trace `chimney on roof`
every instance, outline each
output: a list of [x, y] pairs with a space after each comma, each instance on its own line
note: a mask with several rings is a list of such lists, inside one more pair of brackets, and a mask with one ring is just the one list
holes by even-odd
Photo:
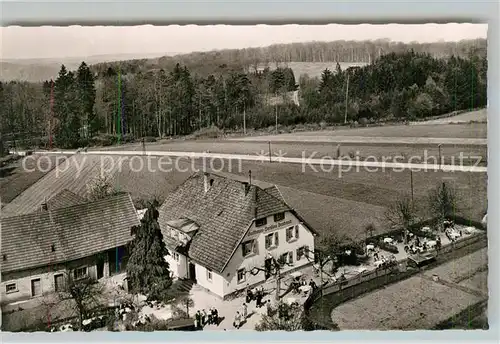
[[249, 183], [251, 186], [252, 182], [252, 173], [250, 169], [249, 171]]
[[[205, 194], [209, 189], [210, 187], [209, 180], [209, 174], [206, 172], [205, 172], [203, 177], [204, 179], [204, 190]], [[210, 181], [213, 182], [213, 181], [214, 180]]]
[[245, 197], [248, 193], [250, 189], [250, 184], [247, 182], [242, 182], [243, 186], [244, 193]]
[[46, 198], [44, 198], [44, 200], [42, 204], [41, 203], [41, 208], [43, 211], [47, 211], [48, 210], [48, 206]]

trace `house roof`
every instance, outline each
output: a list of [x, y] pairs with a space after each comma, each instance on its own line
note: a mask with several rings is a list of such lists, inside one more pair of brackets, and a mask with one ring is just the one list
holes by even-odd
[[167, 226], [168, 225], [185, 233], [189, 233], [195, 231], [199, 229], [199, 225], [197, 224], [193, 221], [185, 218], [180, 218], [182, 219], [172, 220], [167, 222]]
[[249, 185], [237, 180], [222, 175], [210, 173], [207, 178], [213, 180], [210, 188], [205, 194], [204, 185], [204, 174], [200, 172], [192, 175], [166, 198], [159, 211], [159, 223], [165, 238], [167, 236], [166, 229], [169, 221], [186, 218], [198, 224], [200, 228], [193, 238], [188, 251], [189, 257], [204, 266], [215, 271], [222, 272], [225, 266], [247, 231], [253, 220], [280, 212], [291, 210], [286, 204], [256, 185]]
[[88, 200], [72, 192], [67, 189], [65, 189], [55, 195], [47, 201], [48, 209], [54, 210], [88, 202]]
[[130, 195], [123, 193], [96, 201], [79, 204], [68, 207], [22, 215], [10, 217], [2, 219], [1, 242], [2, 260], [1, 269], [2, 273], [21, 270], [43, 266], [48, 266], [82, 258], [126, 244], [132, 239], [130, 228], [140, 224]]

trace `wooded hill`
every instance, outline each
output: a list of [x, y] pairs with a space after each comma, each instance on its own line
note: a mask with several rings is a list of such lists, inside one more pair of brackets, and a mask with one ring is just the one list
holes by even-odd
[[[487, 64], [485, 39], [458, 43], [412, 44], [391, 43], [387, 41], [314, 43], [279, 45], [263, 48], [187, 54], [175, 57], [98, 64], [92, 66], [82, 63], [75, 73], [62, 66], [54, 82], [46, 81], [42, 83], [12, 82], [0, 84], [0, 130], [9, 141], [14, 138], [45, 145], [51, 132], [55, 144], [61, 147], [74, 147], [94, 143], [106, 144], [148, 136], [158, 137], [184, 135], [211, 126], [226, 130], [241, 130], [245, 122], [246, 127], [258, 129], [274, 125], [277, 114], [281, 125], [292, 125], [302, 123], [343, 123], [346, 115], [348, 121], [373, 122], [390, 118], [405, 120], [441, 114], [451, 111], [484, 106], [486, 102]], [[337, 58], [339, 62], [371, 62], [363, 67], [342, 69], [339, 65], [323, 72], [320, 79], [295, 75], [293, 70], [286, 67], [268, 68], [264, 66], [297, 59], [314, 62]], [[288, 94], [296, 89], [299, 84], [300, 107], [290, 101]], [[283, 99], [279, 105], [270, 106], [270, 97]], [[349, 93], [345, 90], [349, 79]]]

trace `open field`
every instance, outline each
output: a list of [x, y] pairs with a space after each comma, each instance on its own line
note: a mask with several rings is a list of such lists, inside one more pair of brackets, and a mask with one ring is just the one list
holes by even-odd
[[418, 125], [433, 125], [437, 124], [460, 123], [467, 123], [471, 121], [482, 122], [487, 122], [487, 109], [480, 109], [482, 110], [473, 111], [464, 113], [451, 117], [432, 120], [421, 122], [415, 122], [411, 124]]
[[341, 330], [404, 330], [429, 329], [472, 305], [481, 301], [481, 297], [417, 276], [402, 281], [339, 306], [332, 311], [332, 321], [337, 324]]
[[449, 262], [424, 273], [427, 277], [431, 277], [435, 274], [442, 280], [457, 284], [487, 293], [487, 274], [488, 252], [487, 248], [484, 248], [461, 258]]
[[286, 134], [261, 136], [242, 138], [238, 139], [251, 141], [256, 139], [272, 141], [278, 138], [286, 138], [292, 141], [298, 137], [313, 137], [317, 136], [326, 137], [344, 136], [363, 137], [387, 137], [410, 138], [487, 138], [487, 123], [473, 123], [469, 124], [431, 125], [394, 125], [359, 128], [344, 128], [332, 130], [328, 130], [305, 132], [301, 132]]
[[[217, 159], [204, 162], [206, 169], [215, 172], [222, 171], [248, 178], [248, 171], [252, 170], [252, 179], [290, 188], [297, 190], [296, 194], [307, 199], [308, 207], [320, 209], [331, 208], [330, 213], [338, 219], [336, 227], [331, 230], [350, 234], [356, 238], [364, 233], [364, 226], [371, 223], [376, 225], [375, 234], [385, 232], [388, 228], [384, 221], [385, 208], [405, 193], [410, 193], [411, 187], [409, 170], [399, 172], [389, 169], [370, 172], [363, 168], [354, 168], [341, 170], [337, 167], [324, 171], [312, 167], [295, 164], [226, 160]], [[203, 159], [172, 158], [170, 164], [164, 165], [165, 160], [158, 157], [136, 156], [100, 156], [88, 154], [74, 156], [56, 170], [49, 173], [4, 208], [4, 217], [34, 211], [43, 201], [44, 197], [49, 198], [65, 188], [82, 196], [87, 196], [87, 184], [102, 171], [112, 175], [117, 189], [131, 193], [133, 198], [148, 198], [154, 195], [161, 200], [191, 174], [203, 168]], [[414, 198], [417, 203], [423, 203], [429, 190], [443, 181], [447, 181], [456, 188], [460, 198], [460, 215], [475, 220], [481, 220], [487, 207], [487, 174], [458, 172], [413, 172]]]
[[[454, 316], [487, 299], [487, 292], [473, 288], [469, 289], [452, 281], [453, 277], [473, 275], [478, 266], [487, 265], [487, 247], [444, 264], [418, 275], [394, 284], [343, 304], [335, 308], [332, 313], [332, 319], [340, 329], [359, 330], [396, 330], [429, 329], [450, 319]], [[432, 279], [432, 275], [438, 275], [440, 279], [436, 281]], [[360, 313], [365, 315], [360, 317]]]
[[[335, 62], [288, 62], [286, 63], [280, 63], [279, 66], [283, 67], [287, 67], [291, 68], [294, 74], [295, 78], [298, 84], [300, 76], [307, 74], [311, 79], [316, 77], [321, 78], [321, 75], [325, 69], [329, 69], [330, 71], [335, 72], [337, 63]], [[364, 62], [359, 63], [351, 62], [338, 62], [343, 71], [349, 67], [357, 66], [362, 67], [368, 64]], [[276, 69], [276, 64], [270, 63], [268, 67], [272, 70]], [[264, 68], [264, 65], [260, 65], [259, 67]]]
[[[47, 156], [41, 159], [40, 160], [41, 155], [34, 155], [33, 157], [18, 160], [0, 169], [0, 196], [2, 204], [9, 203], [20, 194], [35, 183], [47, 173], [49, 168], [55, 166], [56, 156]], [[59, 159], [63, 158], [60, 155]], [[33, 170], [32, 173], [28, 171]]]

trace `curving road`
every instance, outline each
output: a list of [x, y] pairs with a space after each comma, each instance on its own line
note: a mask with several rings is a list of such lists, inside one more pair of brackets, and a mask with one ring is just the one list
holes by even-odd
[[[320, 159], [303, 155], [301, 158], [282, 157], [270, 156], [266, 154], [257, 155], [239, 154], [231, 154], [196, 152], [155, 151], [139, 152], [141, 151], [101, 151], [81, 152], [74, 150], [65, 151], [37, 152], [37, 154], [56, 154], [71, 155], [75, 154], [132, 156], [136, 155], [140, 155], [160, 157], [183, 157], [195, 159], [213, 159], [232, 160], [251, 161], [270, 162], [299, 164], [312, 167], [319, 166], [323, 169], [332, 169], [336, 166], [374, 168], [401, 170], [410, 169], [415, 172], [422, 171], [466, 172], [479, 173], [483, 173], [487, 172], [487, 167], [481, 166], [447, 165], [429, 164], [425, 163], [421, 164], [413, 163], [374, 161], [344, 160], [325, 158]], [[25, 155], [24, 150], [16, 154]]]

